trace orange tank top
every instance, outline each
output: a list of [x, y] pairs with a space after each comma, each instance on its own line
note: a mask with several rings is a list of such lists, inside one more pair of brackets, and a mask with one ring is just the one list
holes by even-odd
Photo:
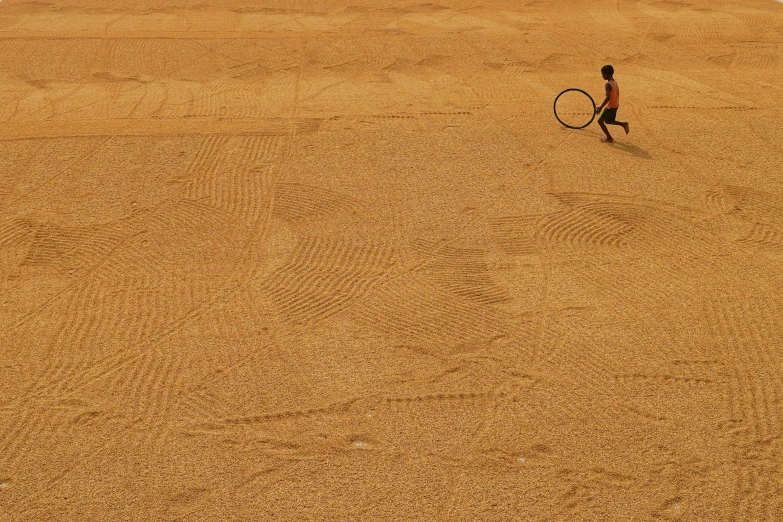
[[619, 108], [619, 88], [617, 82], [614, 80], [609, 80], [608, 83], [610, 84], [611, 88], [609, 95], [609, 100], [606, 106], [608, 108]]

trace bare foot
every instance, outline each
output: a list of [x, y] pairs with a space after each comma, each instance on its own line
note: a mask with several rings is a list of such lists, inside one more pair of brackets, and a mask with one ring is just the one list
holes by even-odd
[[629, 123], [624, 123], [623, 127], [626, 135], [629, 133]]
[[601, 141], [605, 143], [611, 143], [615, 141], [611, 138], [603, 138]]

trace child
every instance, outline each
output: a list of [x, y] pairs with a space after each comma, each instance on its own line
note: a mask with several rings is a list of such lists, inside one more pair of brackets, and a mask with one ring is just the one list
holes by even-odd
[[607, 106], [599, 118], [598, 122], [606, 137], [602, 142], [610, 143], [614, 141], [612, 137], [607, 129], [606, 124], [622, 126], [627, 135], [629, 132], [629, 123], [616, 121], [616, 113], [619, 107], [619, 88], [617, 83], [613, 78], [614, 68], [610, 65], [606, 65], [601, 68], [602, 77], [607, 81], [605, 88], [606, 90], [606, 96], [603, 102], [596, 110], [596, 114], [600, 113], [605, 106]]

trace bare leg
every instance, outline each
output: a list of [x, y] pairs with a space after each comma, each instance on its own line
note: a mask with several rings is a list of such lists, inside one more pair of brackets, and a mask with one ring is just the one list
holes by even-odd
[[612, 142], [614, 141], [605, 124], [602, 120], [599, 119], [598, 123], [601, 128], [605, 134], [607, 138], [601, 141], [608, 142]]
[[626, 122], [613, 121], [611, 122], [605, 122], [608, 124], [621, 126], [625, 130], [625, 134], [629, 134], [629, 124]]

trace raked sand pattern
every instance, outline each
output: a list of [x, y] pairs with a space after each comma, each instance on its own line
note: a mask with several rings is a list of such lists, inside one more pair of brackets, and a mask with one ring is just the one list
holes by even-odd
[[[774, 0], [537, 0], [533, 1], [399, 0], [2, 0], [0, 15], [0, 521], [640, 521], [770, 522], [783, 520], [783, 6]], [[613, 63], [622, 94], [618, 118], [632, 122], [628, 137], [615, 127], [615, 145], [601, 144], [597, 125], [578, 131], [564, 129], [551, 114], [553, 97], [570, 86], [587, 90], [601, 102], [603, 64]]]

